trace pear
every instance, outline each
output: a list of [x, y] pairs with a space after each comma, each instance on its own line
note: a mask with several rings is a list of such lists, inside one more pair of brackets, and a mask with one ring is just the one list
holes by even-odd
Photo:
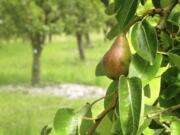
[[129, 45], [126, 37], [124, 33], [120, 35], [115, 39], [115, 40], [111, 47], [105, 54], [99, 63], [96, 68], [96, 76], [100, 76], [105, 75], [109, 78], [114, 80], [118, 80], [119, 76], [122, 75], [126, 75], [128, 74], [130, 59], [131, 59], [131, 55]]

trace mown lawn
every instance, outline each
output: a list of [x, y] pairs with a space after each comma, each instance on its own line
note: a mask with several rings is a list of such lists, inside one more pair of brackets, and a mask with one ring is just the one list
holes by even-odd
[[[28, 93], [18, 92], [5, 92], [0, 91], [0, 135], [40, 135], [40, 132], [43, 126], [48, 125], [52, 125], [53, 119], [56, 111], [61, 107], [70, 107], [75, 108], [75, 112], [76, 111], [87, 102], [91, 102], [92, 100], [93, 99], [88, 99], [72, 100], [60, 97], [50, 96], [41, 96], [29, 95]], [[101, 110], [102, 104], [97, 104], [95, 108], [96, 108], [94, 112], [95, 113], [99, 112]]]
[[[63, 83], [78, 83], [92, 85], [96, 85], [104, 87], [108, 86], [109, 82], [110, 82], [108, 78], [102, 77], [99, 78], [95, 77], [95, 69], [96, 65], [110, 45], [110, 42], [104, 42], [103, 37], [93, 33], [92, 38], [92, 42], [95, 48], [86, 48], [85, 51], [87, 60], [84, 62], [80, 62], [75, 38], [71, 36], [59, 36], [54, 37], [52, 42], [50, 43], [47, 42], [44, 48], [42, 56], [42, 85], [46, 84]], [[27, 41], [17, 40], [6, 42], [0, 42], [0, 85], [11, 84], [30, 84], [31, 76], [32, 51], [30, 45]]]

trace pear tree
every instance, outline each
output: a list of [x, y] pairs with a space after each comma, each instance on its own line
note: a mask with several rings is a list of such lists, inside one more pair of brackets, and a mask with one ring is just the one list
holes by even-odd
[[[60, 108], [56, 113], [54, 118], [53, 129], [57, 135], [129, 135], [179, 135], [180, 133], [180, 64], [180, 5], [179, 0], [101, 0], [105, 7], [111, 15], [113, 15], [117, 22], [108, 33], [107, 38], [111, 40], [115, 40], [114, 44], [102, 58], [96, 68], [96, 76], [107, 76], [112, 81], [106, 91], [106, 95], [90, 103], [85, 104], [80, 110], [69, 108]], [[98, 114], [94, 114], [95, 104], [101, 101], [104, 101], [104, 109]], [[127, 46], [130, 46], [130, 52]]]

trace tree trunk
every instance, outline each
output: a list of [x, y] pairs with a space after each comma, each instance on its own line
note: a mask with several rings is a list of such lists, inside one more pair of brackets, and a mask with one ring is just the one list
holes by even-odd
[[52, 36], [51, 32], [48, 36], [48, 39], [49, 43], [52, 43]]
[[82, 34], [79, 32], [77, 32], [76, 35], [77, 42], [79, 54], [81, 60], [85, 60], [84, 47], [83, 49], [82, 42]]
[[33, 86], [39, 84], [41, 80], [41, 60], [40, 62], [41, 57], [42, 47], [44, 43], [45, 37], [44, 39], [41, 35], [37, 34], [34, 38], [31, 39], [31, 42], [33, 54], [32, 70], [32, 78], [31, 82]]
[[93, 46], [91, 42], [89, 33], [85, 33], [84, 36], [85, 40], [85, 44], [87, 48], [92, 48]]

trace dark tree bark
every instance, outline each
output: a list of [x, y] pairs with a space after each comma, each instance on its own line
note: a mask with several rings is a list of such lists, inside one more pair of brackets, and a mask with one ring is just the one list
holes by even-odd
[[94, 47], [93, 46], [91, 42], [90, 36], [89, 33], [85, 33], [84, 35], [85, 41], [85, 47], [90, 48]]
[[42, 52], [45, 39], [44, 36], [38, 33], [34, 35], [31, 38], [31, 42], [33, 55], [32, 70], [32, 77], [31, 82], [33, 86], [39, 84], [41, 80], [41, 55]]
[[83, 49], [82, 42], [82, 33], [80, 32], [76, 32], [76, 38], [78, 47], [79, 55], [81, 60], [85, 60], [84, 47]]

